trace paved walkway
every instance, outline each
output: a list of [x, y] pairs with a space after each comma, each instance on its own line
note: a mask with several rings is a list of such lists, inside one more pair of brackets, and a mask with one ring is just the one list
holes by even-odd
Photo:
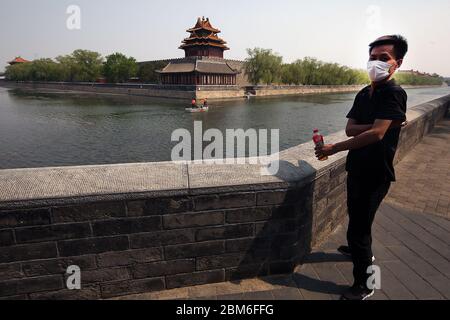
[[[399, 181], [395, 183], [377, 215], [373, 230], [374, 240], [374, 253], [377, 259], [376, 263], [382, 269], [381, 288], [372, 299], [450, 299], [450, 205], [450, 117], [438, 124], [435, 130], [408, 154], [397, 167]], [[341, 226], [319, 247], [314, 249], [304, 264], [298, 267], [294, 274], [199, 286], [125, 297], [121, 299], [200, 299], [267, 300], [338, 299], [340, 295], [352, 282], [352, 264], [335, 250], [338, 246], [345, 243], [346, 223]]]
[[428, 214], [435, 214], [450, 219], [450, 115], [435, 127], [432, 133], [426, 136], [420, 144], [415, 147], [413, 151], [408, 154], [395, 169], [400, 180], [392, 186], [387, 202], [397, 205], [401, 207]]

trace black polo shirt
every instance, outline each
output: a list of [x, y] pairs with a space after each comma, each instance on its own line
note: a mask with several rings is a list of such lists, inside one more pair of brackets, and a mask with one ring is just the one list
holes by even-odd
[[[395, 120], [406, 121], [407, 99], [407, 94], [393, 79], [381, 85], [376, 87], [371, 97], [370, 94], [371, 86], [367, 86], [358, 93], [355, 99], [354, 104], [347, 117], [356, 120], [358, 124], [374, 124], [376, 119]], [[401, 128], [394, 128], [387, 131], [383, 139], [378, 142], [359, 149], [351, 150], [348, 155], [346, 166], [347, 171], [355, 176], [372, 180], [392, 181], [396, 180], [393, 162], [398, 144]]]

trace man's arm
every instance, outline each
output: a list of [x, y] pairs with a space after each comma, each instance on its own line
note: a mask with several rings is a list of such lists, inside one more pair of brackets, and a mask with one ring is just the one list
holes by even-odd
[[316, 154], [319, 159], [323, 157], [332, 155], [339, 152], [349, 150], [359, 149], [382, 140], [389, 129], [397, 128], [406, 126], [408, 123], [406, 120], [406, 101], [407, 97], [405, 92], [403, 90], [394, 92], [385, 97], [385, 102], [382, 108], [377, 109], [375, 116], [376, 119], [373, 125], [369, 126], [360, 126], [355, 119], [357, 115], [355, 104], [347, 116], [349, 120], [346, 131], [348, 136], [354, 136], [354, 138], [349, 140], [332, 145], [332, 144], [321, 147], [316, 147]]
[[393, 122], [392, 120], [385, 120], [377, 119], [373, 125], [372, 128], [351, 139], [336, 144], [326, 145], [322, 147], [316, 147], [316, 155], [319, 159], [325, 156], [330, 156], [339, 152], [350, 150], [359, 149], [374, 143], [381, 141], [384, 137], [387, 131], [391, 126]]
[[373, 125], [372, 124], [362, 125], [357, 123], [357, 120], [349, 118], [346, 128], [346, 135], [349, 137], [355, 137], [363, 133], [364, 132], [369, 130], [372, 129]]
[[[356, 120], [354, 119], [349, 119], [347, 124], [346, 131], [346, 135], [349, 137], [355, 137], [373, 128], [373, 124], [364, 125], [358, 124]], [[406, 126], [407, 122], [404, 122], [397, 120], [393, 121], [389, 128], [390, 129]]]
[[344, 151], [349, 150], [359, 149], [368, 145], [381, 141], [384, 137], [387, 131], [390, 127], [392, 123], [392, 120], [383, 120], [377, 119], [371, 129], [368, 130], [360, 134], [352, 139], [338, 143], [334, 145], [335, 152], [340, 152]]

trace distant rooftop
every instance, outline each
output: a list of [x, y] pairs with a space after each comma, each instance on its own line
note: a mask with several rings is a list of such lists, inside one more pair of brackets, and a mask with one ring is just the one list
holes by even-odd
[[27, 60], [22, 58], [22, 57], [19, 56], [17, 57], [13, 60], [9, 62], [7, 62], [11, 65], [22, 63], [26, 63], [31, 62]]

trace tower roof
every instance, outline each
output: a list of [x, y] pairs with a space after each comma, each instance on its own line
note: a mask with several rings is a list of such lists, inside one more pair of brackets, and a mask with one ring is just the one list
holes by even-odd
[[229, 49], [226, 45], [226, 43], [223, 39], [219, 38], [217, 34], [221, 32], [221, 31], [213, 27], [210, 22], [208, 18], [198, 18], [196, 25], [192, 28], [187, 30], [190, 34], [190, 36], [182, 41], [182, 44], [179, 48], [184, 50], [191, 47], [196, 47], [200, 46], [205, 47], [213, 47], [222, 49], [224, 51]]
[[220, 33], [221, 31], [213, 27], [210, 22], [208, 17], [206, 20], [203, 16], [202, 18], [199, 17], [196, 24], [193, 28], [188, 29], [187, 32], [194, 32], [200, 30], [205, 30], [210, 31], [216, 33]]

